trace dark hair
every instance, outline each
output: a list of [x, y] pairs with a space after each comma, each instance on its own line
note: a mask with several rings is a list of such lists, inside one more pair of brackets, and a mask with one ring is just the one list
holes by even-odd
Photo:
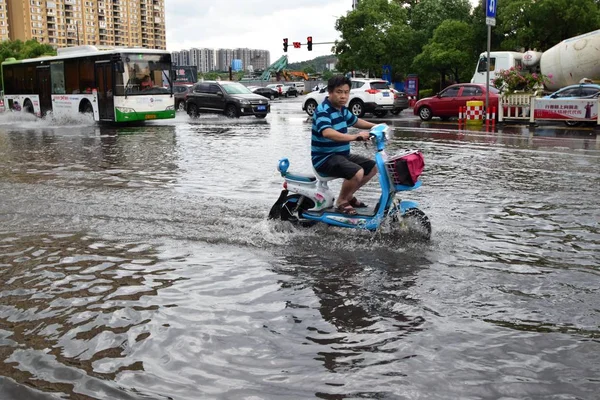
[[351, 82], [350, 78], [347, 77], [342, 75], [338, 75], [334, 76], [328, 80], [327, 88], [329, 93], [331, 93], [338, 87], [342, 86], [346, 84], [351, 88]]

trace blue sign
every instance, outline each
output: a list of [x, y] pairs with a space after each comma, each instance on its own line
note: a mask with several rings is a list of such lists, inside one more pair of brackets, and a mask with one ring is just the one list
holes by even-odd
[[497, 0], [486, 0], [486, 17], [489, 18], [496, 18]]
[[385, 80], [390, 83], [392, 82], [391, 66], [389, 65], [383, 65], [382, 67], [383, 71], [382, 75], [382, 79]]

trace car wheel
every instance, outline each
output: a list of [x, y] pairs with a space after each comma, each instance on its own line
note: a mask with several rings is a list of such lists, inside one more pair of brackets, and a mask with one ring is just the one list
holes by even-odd
[[378, 117], [383, 117], [387, 115], [388, 111], [384, 110], [382, 111], [374, 111], [373, 114]]
[[185, 102], [183, 101], [178, 101], [177, 106], [177, 111], [185, 111]]
[[356, 101], [351, 102], [349, 108], [352, 113], [353, 114], [357, 117], [359, 118], [363, 117], [365, 112], [363, 103], [359, 100], [354, 100]]
[[297, 92], [293, 95], [296, 97], [298, 97], [298, 93]]
[[228, 104], [225, 110], [225, 115], [229, 118], [238, 118], [239, 116], [238, 111], [236, 106], [232, 104]]
[[309, 100], [308, 99], [305, 105], [305, 109], [306, 113], [310, 116], [314, 116], [313, 115], [318, 105], [316, 101], [312, 99]]
[[275, 96], [274, 98], [274, 95], [271, 94], [270, 96], [270, 100], [274, 100]]
[[432, 116], [432, 112], [430, 108], [426, 106], [422, 106], [419, 110], [419, 116], [423, 121], [427, 121], [431, 120]]
[[197, 106], [193, 103], [191, 103], [187, 105], [187, 112], [190, 117], [194, 118], [198, 116], [198, 110]]

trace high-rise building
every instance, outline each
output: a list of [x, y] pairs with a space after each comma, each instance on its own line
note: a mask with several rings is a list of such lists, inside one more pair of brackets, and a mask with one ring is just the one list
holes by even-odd
[[56, 47], [63, 47], [79, 45], [95, 45], [141, 47], [160, 49], [166, 49], [165, 20], [164, 0], [0, 0], [0, 5], [5, 1], [8, 17], [8, 35], [11, 40], [25, 40], [35, 39], [41, 43], [46, 43]]
[[352, 9], [356, 9], [356, 8], [358, 4], [359, 0], [352, 0]]
[[0, 0], [0, 41], [8, 40], [9, 39], [8, 30], [9, 29], [7, 9], [7, 4], [6, 0]]

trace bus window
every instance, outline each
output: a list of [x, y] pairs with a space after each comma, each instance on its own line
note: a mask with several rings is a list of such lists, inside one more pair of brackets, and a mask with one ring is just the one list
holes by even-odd
[[[124, 94], [129, 95], [163, 94], [170, 93], [169, 89], [163, 87], [162, 78], [163, 73], [168, 74], [171, 68], [170, 63], [162, 57], [158, 55], [134, 54], [127, 54], [122, 57], [125, 61], [125, 71], [123, 75], [126, 79], [125, 90]], [[117, 85], [118, 95], [122, 88]], [[117, 84], [120, 82], [117, 79]]]
[[50, 67], [51, 71], [52, 94], [65, 94], [64, 66], [63, 60], [58, 62], [52, 62]]
[[80, 93], [79, 77], [78, 60], [76, 59], [68, 59], [64, 61], [65, 72], [66, 94], [76, 94]]
[[35, 86], [36, 75], [36, 71], [35, 66], [31, 65], [25, 67], [24, 86], [24, 93], [27, 94], [33, 94], [37, 92], [36, 85]]
[[80, 81], [79, 88], [81, 93], [92, 93], [93, 89], [96, 88], [94, 74], [94, 62], [90, 59], [80, 59], [79, 62], [79, 77]]
[[14, 75], [13, 66], [9, 65], [7, 65], [3, 67], [3, 78], [5, 94], [14, 94], [16, 93], [15, 88], [16, 90], [14, 83]]
[[24, 87], [24, 68], [20, 65], [14, 65], [13, 68], [15, 87], [15, 93], [24, 93], [25, 88]]

